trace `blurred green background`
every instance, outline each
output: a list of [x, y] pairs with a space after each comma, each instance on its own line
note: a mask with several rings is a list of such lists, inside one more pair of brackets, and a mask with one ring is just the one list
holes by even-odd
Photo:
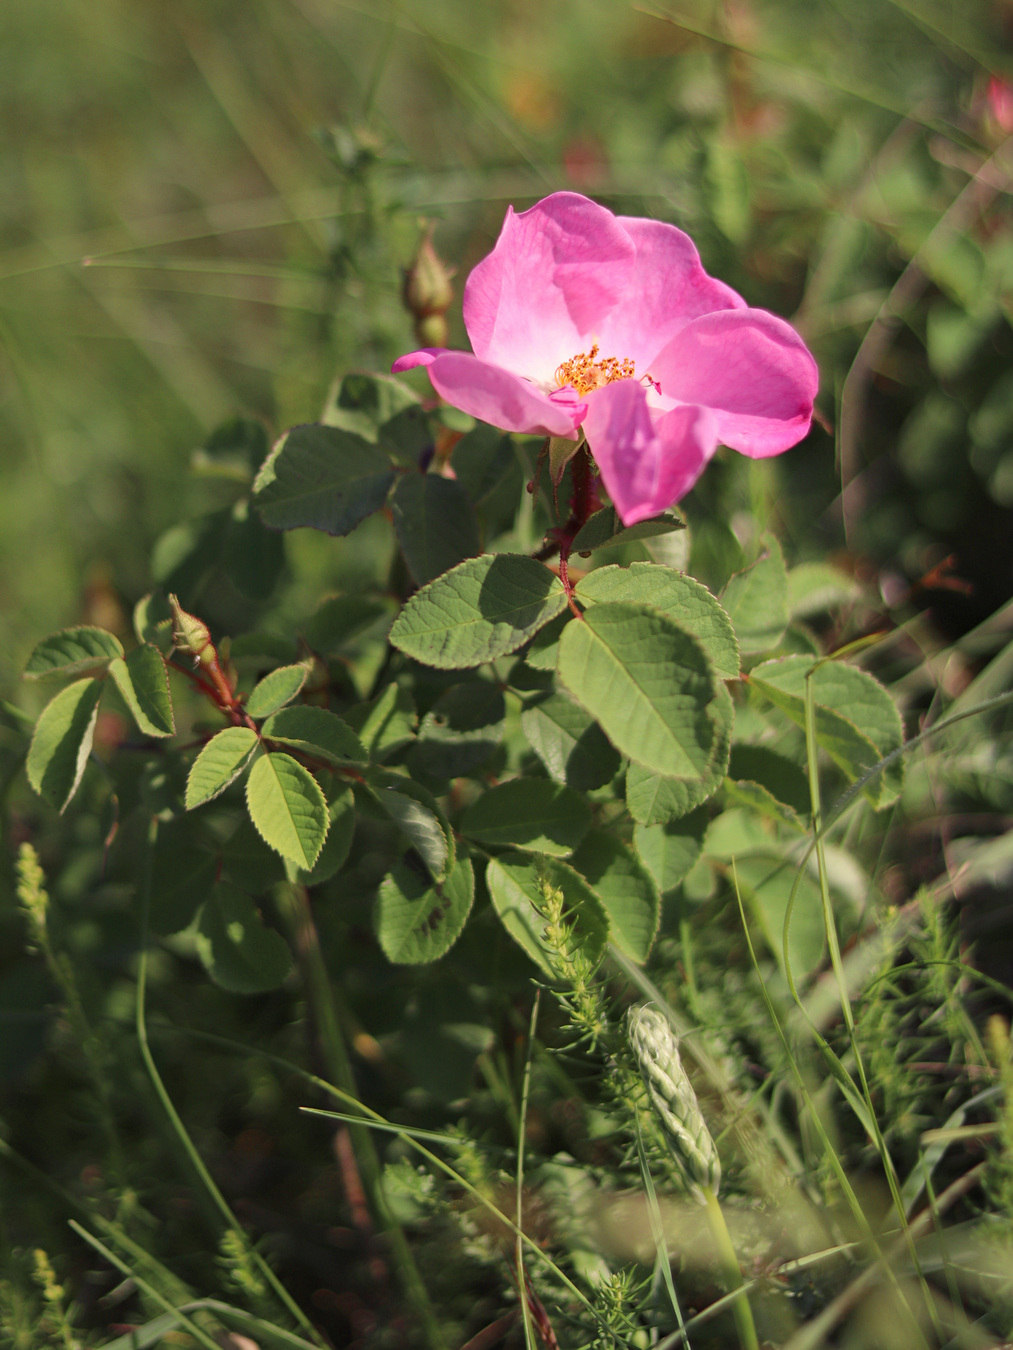
[[[190, 472], [191, 455], [219, 420], [236, 413], [263, 418], [270, 433], [317, 416], [335, 374], [380, 367], [414, 343], [398, 292], [423, 219], [436, 222], [436, 246], [462, 277], [493, 242], [507, 202], [521, 207], [561, 186], [587, 192], [622, 213], [657, 215], [691, 231], [708, 266], [756, 304], [795, 318], [821, 362], [820, 430], [779, 462], [714, 469], [702, 488], [709, 511], [759, 503], [795, 559], [833, 552], [895, 597], [950, 553], [974, 594], [947, 588], [932, 598], [942, 625], [962, 630], [986, 616], [1013, 593], [1013, 380], [1009, 323], [1013, 252], [1009, 204], [1013, 7], [1006, 3], [887, 0], [499, 0], [495, 3], [307, 0], [93, 0], [7, 0], [0, 21], [0, 684], [10, 690], [32, 642], [55, 626], [87, 618], [116, 627], [116, 610], [152, 585], [151, 547], [167, 528], [214, 503], [215, 487]], [[286, 539], [292, 567], [325, 579], [366, 565], [376, 542], [314, 540]], [[865, 331], [886, 312], [897, 323], [875, 327], [848, 382]]]

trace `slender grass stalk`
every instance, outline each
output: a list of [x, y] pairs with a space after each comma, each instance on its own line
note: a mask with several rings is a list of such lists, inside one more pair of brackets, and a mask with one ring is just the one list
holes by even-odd
[[146, 1019], [146, 997], [148, 938], [148, 919], [150, 907], [152, 862], [158, 827], [157, 817], [152, 819], [149, 829], [143, 876], [142, 931], [135, 1005], [135, 1027], [142, 1058], [156, 1094], [174, 1130], [206, 1191], [243, 1248], [250, 1256], [282, 1304], [317, 1345], [325, 1343], [259, 1251], [251, 1243], [210, 1174], [175, 1108], [155, 1063], [149, 1046]]
[[527, 1284], [524, 1263], [523, 1243], [520, 1236], [523, 1230], [523, 1184], [526, 1123], [530, 1084], [533, 1047], [540, 1005], [541, 989], [536, 989], [531, 1014], [520, 1109], [517, 1127], [518, 1134], [515, 1202], [517, 1234], [515, 1244], [515, 1258], [519, 1293], [527, 1350], [536, 1350], [534, 1327], [526, 1292]]
[[717, 1246], [722, 1270], [733, 1291], [737, 1291], [731, 1306], [737, 1329], [741, 1350], [759, 1350], [759, 1344], [752, 1312], [744, 1285], [739, 1264], [722, 1211], [714, 1191], [708, 1186], [703, 1189], [711, 1232]]

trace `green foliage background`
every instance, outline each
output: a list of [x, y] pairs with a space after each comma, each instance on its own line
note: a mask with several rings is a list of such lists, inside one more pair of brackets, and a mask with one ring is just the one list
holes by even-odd
[[[937, 690], [956, 696], [997, 643], [965, 646], [942, 675], [932, 658], [998, 611], [1013, 595], [1012, 156], [988, 80], [1013, 77], [1013, 10], [1002, 0], [952, 5], [936, 0], [698, 0], [426, 1], [245, 0], [241, 2], [8, 0], [0, 17], [0, 684], [0, 695], [35, 715], [48, 695], [19, 676], [39, 637], [74, 621], [126, 632], [131, 604], [166, 576], [218, 632], [292, 633], [330, 590], [384, 589], [399, 565], [391, 526], [375, 516], [347, 539], [301, 530], [284, 534], [285, 573], [276, 590], [251, 598], [226, 573], [183, 569], [201, 516], [230, 509], [239, 489], [194, 454], [223, 419], [239, 414], [264, 424], [252, 463], [281, 429], [317, 418], [341, 374], [381, 369], [415, 342], [399, 292], [424, 219], [435, 223], [437, 249], [462, 278], [493, 243], [507, 203], [521, 207], [559, 187], [583, 191], [622, 213], [668, 219], [692, 233], [706, 266], [757, 305], [795, 319], [821, 365], [820, 422], [804, 445], [764, 465], [720, 457], [685, 506], [693, 529], [693, 573], [717, 591], [743, 560], [728, 523], [753, 542], [772, 528], [793, 564], [832, 557], [864, 585], [863, 625], [912, 625], [876, 668], [904, 696], [910, 731]], [[37, 1117], [35, 1152], [82, 1202], [119, 1190], [118, 1222], [144, 1230], [182, 1278], [199, 1284], [206, 1265], [206, 1195], [176, 1182], [139, 1199], [127, 1179], [185, 1164], [138, 1059], [114, 1053], [132, 1018], [134, 940], [120, 929], [130, 876], [102, 864], [111, 819], [83, 812], [58, 828], [19, 778], [21, 730], [9, 706], [0, 727], [9, 846], [32, 833], [59, 863], [49, 881], [60, 916], [57, 937], [104, 1032], [51, 1023], [55, 976], [24, 957], [11, 869], [0, 875], [0, 922], [12, 941], [0, 975], [1, 1063], [18, 1129]], [[467, 929], [451, 961], [407, 985], [384, 960], [353, 906], [377, 887], [368, 843], [390, 825], [370, 823], [344, 901], [323, 918], [324, 936], [340, 946], [345, 1005], [372, 1098], [436, 1126], [481, 1061], [469, 1128], [502, 1142], [525, 1024], [519, 1005], [476, 990], [476, 968], [506, 992], [529, 988], [519, 952], [492, 971], [482, 937]], [[155, 1047], [171, 1095], [201, 1151], [214, 1159], [230, 1188], [319, 1232], [332, 1222], [342, 1191], [322, 1134], [314, 1155], [290, 1103], [304, 1091], [270, 1056], [305, 1057], [300, 1018], [279, 1000], [245, 1003], [213, 986], [169, 945], [151, 957], [151, 986], [176, 1023], [262, 1047], [262, 1059], [167, 1035]], [[927, 910], [910, 950], [919, 973], [890, 973], [891, 948], [859, 1027], [896, 1155], [913, 1167], [920, 1132], [955, 1107], [939, 1080], [899, 1069], [902, 1042], [924, 1060], [986, 1064], [978, 1026], [988, 1008], [961, 1002], [954, 932]], [[890, 844], [878, 827], [849, 842], [879, 871], [876, 901], [906, 904], [930, 871], [918, 827], [950, 810], [1001, 825], [1013, 802], [1013, 774], [996, 728], [914, 782]], [[740, 967], [725, 973], [728, 931], [702, 926], [693, 949], [700, 968], [723, 978], [663, 986], [695, 1022], [718, 1028], [740, 1078], [780, 1053]], [[448, 1275], [449, 1220], [406, 1166], [398, 1203], [426, 1235], [421, 1274], [454, 1327], [470, 1325], [476, 1291], [493, 1287], [480, 1244]], [[31, 1287], [29, 1244], [64, 1250], [64, 1203], [27, 1181], [1, 1234], [15, 1288]], [[87, 1143], [115, 1116], [132, 1159], [121, 1175], [91, 1176]], [[543, 1085], [538, 1125], [559, 1149], [594, 1151]], [[668, 969], [686, 957], [680, 923], [712, 894], [667, 904]], [[256, 1306], [261, 1278], [223, 1245], [224, 1278]], [[82, 1036], [109, 1097], [98, 1104], [72, 1056]], [[464, 1142], [457, 1166], [491, 1188], [501, 1177]], [[745, 813], [729, 812], [713, 857], [735, 856]], [[993, 1170], [989, 1202], [1010, 1214], [1009, 1168]], [[397, 1044], [398, 1069], [369, 1053], [372, 1035]], [[859, 1130], [840, 1145], [859, 1168], [871, 1162]], [[960, 585], [929, 576], [950, 554]], [[48, 1044], [67, 1058], [49, 1075], [39, 1052]], [[289, 1270], [306, 1268], [299, 1246], [283, 1251]], [[451, 311], [453, 345], [465, 345], [458, 311]], [[769, 879], [754, 869], [742, 884], [760, 891]], [[1006, 688], [1002, 670], [981, 696]]]

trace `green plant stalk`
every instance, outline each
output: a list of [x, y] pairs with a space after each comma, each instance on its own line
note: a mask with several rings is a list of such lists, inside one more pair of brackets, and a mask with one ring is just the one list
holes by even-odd
[[149, 1046], [145, 1011], [148, 943], [148, 918], [150, 906], [152, 862], [158, 827], [158, 819], [153, 817], [149, 829], [143, 880], [142, 936], [135, 1007], [135, 1026], [142, 1058], [152, 1084], [173, 1129], [190, 1159], [199, 1178], [227, 1224], [263, 1275], [283, 1305], [308, 1335], [320, 1345], [324, 1344], [308, 1319], [267, 1262], [251, 1243], [211, 1176], [175, 1108], [156, 1066]]
[[721, 1208], [711, 1187], [704, 1187], [703, 1191], [711, 1233], [717, 1246], [721, 1267], [732, 1290], [740, 1291], [732, 1304], [732, 1311], [735, 1319], [741, 1350], [759, 1350], [759, 1344], [748, 1296], [745, 1291], [739, 1264]]
[[[874, 1141], [902, 1230], [907, 1231], [907, 1220], [896, 1171], [880, 1127], [870, 1092], [863, 1058], [858, 1041], [830, 896], [825, 854], [816, 734], [815, 701], [811, 675], [825, 662], [819, 660], [806, 674], [804, 702], [806, 749], [813, 831], [825, 932], [849, 1041], [857, 1069]], [[909, 1256], [918, 1275], [924, 1301], [940, 1340], [946, 1339], [913, 1241], [908, 1237]], [[785, 916], [785, 962], [788, 963], [788, 914]], [[920, 1333], [914, 1311], [910, 1310], [914, 1328]], [[792, 980], [793, 996], [798, 999]]]
[[535, 993], [530, 1020], [527, 1052], [523, 1079], [520, 1109], [517, 1125], [517, 1165], [515, 1202], [517, 1234], [515, 1242], [515, 1258], [518, 1282], [518, 1288], [527, 1350], [536, 1350], [534, 1328], [526, 1291], [527, 1287], [525, 1273], [523, 1243], [521, 1235], [523, 1231], [523, 1185], [526, 1120], [529, 1096], [533, 1047], [540, 1004], [540, 987]]
[[[326, 966], [304, 886], [285, 882], [276, 889], [276, 899], [290, 930], [303, 972], [304, 989], [318, 1033], [323, 1060], [334, 1082], [348, 1097], [357, 1100], [357, 1086], [338, 1018], [332, 985]], [[404, 1233], [390, 1213], [383, 1198], [380, 1161], [370, 1132], [364, 1125], [351, 1125], [349, 1129], [355, 1156], [359, 1166], [372, 1214], [387, 1236], [397, 1260], [403, 1286], [425, 1328], [429, 1343], [433, 1350], [445, 1350], [446, 1344], [427, 1291]]]

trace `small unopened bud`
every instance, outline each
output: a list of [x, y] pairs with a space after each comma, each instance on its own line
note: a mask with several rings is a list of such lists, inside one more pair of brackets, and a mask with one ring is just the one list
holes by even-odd
[[445, 317], [442, 313], [438, 314], [434, 313], [422, 317], [416, 320], [415, 327], [415, 335], [421, 346], [426, 347], [446, 347], [449, 340], [449, 328]]
[[216, 661], [217, 657], [208, 627], [201, 619], [183, 610], [174, 594], [169, 594], [168, 600], [173, 616], [173, 645], [177, 650], [192, 655], [198, 664], [209, 665]]
[[404, 274], [403, 303], [415, 320], [417, 337], [427, 345], [443, 345], [443, 342], [429, 342], [430, 337], [446, 337], [446, 323], [432, 323], [432, 319], [441, 319], [453, 301], [452, 269], [448, 269], [432, 246], [433, 228], [430, 224], [426, 229], [418, 246], [414, 259]]
[[626, 1018], [629, 1040], [654, 1111], [683, 1174], [687, 1187], [696, 1199], [705, 1202], [704, 1187], [717, 1196], [721, 1172], [717, 1150], [701, 1112], [695, 1092], [681, 1062], [676, 1038], [667, 1019], [660, 1011], [647, 1005], [630, 1007]]

